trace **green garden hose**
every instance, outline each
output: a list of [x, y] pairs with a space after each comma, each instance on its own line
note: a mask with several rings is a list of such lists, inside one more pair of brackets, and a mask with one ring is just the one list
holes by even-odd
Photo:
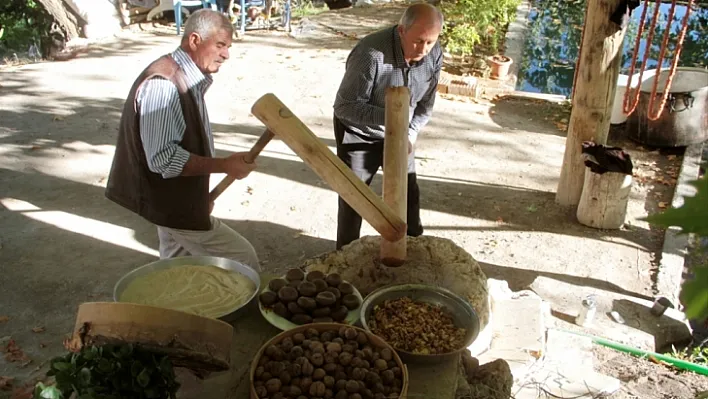
[[700, 374], [708, 376], [708, 368], [707, 366], [694, 363], [650, 351], [646, 351], [596, 336], [576, 332], [567, 330], [559, 329], [560, 331], [591, 338], [594, 343], [643, 358], [647, 358], [664, 362], [681, 369], [691, 371]]

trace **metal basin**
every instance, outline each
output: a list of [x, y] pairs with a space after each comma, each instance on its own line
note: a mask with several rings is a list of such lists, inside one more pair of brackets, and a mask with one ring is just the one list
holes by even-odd
[[233, 318], [239, 310], [243, 309], [251, 303], [260, 290], [260, 286], [261, 282], [259, 274], [249, 266], [233, 260], [225, 258], [206, 256], [185, 256], [160, 260], [140, 267], [131, 271], [122, 277], [116, 284], [114, 288], [113, 298], [115, 302], [121, 302], [119, 299], [127, 287], [135, 278], [143, 276], [156, 271], [183, 266], [215, 266], [227, 270], [240, 273], [245, 276], [253, 282], [255, 286], [255, 290], [244, 303], [231, 309], [224, 314], [217, 317], [219, 319]]
[[375, 306], [381, 304], [385, 301], [396, 299], [407, 296], [413, 300], [440, 306], [449, 312], [456, 327], [466, 329], [467, 333], [462, 347], [455, 351], [442, 354], [433, 354], [427, 355], [414, 353], [396, 349], [400, 356], [405, 362], [426, 363], [436, 363], [456, 358], [469, 346], [474, 342], [480, 332], [480, 323], [476, 312], [468, 301], [448, 290], [440, 287], [421, 284], [405, 284], [382, 287], [370, 293], [364, 300], [361, 309], [360, 321], [364, 329], [372, 333], [367, 321], [372, 317]]

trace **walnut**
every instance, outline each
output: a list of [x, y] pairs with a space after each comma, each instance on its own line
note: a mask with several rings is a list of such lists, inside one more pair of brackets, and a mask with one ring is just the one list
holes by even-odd
[[277, 392], [281, 390], [282, 385], [281, 381], [276, 378], [271, 378], [266, 382], [265, 386], [267, 390], [267, 392], [272, 394]]
[[348, 340], [356, 340], [358, 336], [358, 332], [354, 328], [350, 327], [344, 331], [344, 338]]
[[314, 372], [314, 368], [313, 364], [312, 364], [308, 362], [308, 363], [304, 365], [301, 367], [302, 371], [302, 375], [307, 376], [311, 376]]
[[339, 356], [339, 361], [341, 365], [345, 366], [349, 365], [352, 361], [353, 357], [351, 353], [344, 351], [346, 352], [342, 352]]
[[325, 395], [326, 387], [324, 383], [320, 381], [316, 381], [318, 382], [313, 382], [309, 390], [310, 395], [317, 397], [321, 397]]
[[292, 379], [290, 374], [288, 371], [284, 371], [280, 374], [279, 378], [282, 384], [286, 385], [290, 384]]
[[260, 378], [264, 372], [265, 372], [264, 367], [260, 366], [256, 368], [254, 375], [256, 379], [260, 379]]
[[292, 360], [294, 360], [304, 355], [304, 349], [300, 346], [294, 346], [290, 351], [288, 357]]
[[326, 350], [329, 352], [334, 352], [338, 354], [342, 352], [342, 347], [340, 344], [333, 342], [332, 342], [327, 345]]
[[259, 361], [258, 364], [258, 366], [264, 367], [267, 364], [272, 360], [267, 356], [262, 356]]
[[362, 399], [362, 396], [358, 393], [354, 393], [349, 396], [349, 399]]
[[310, 339], [311, 339], [314, 337], [319, 337], [319, 333], [316, 329], [312, 328], [308, 328], [305, 332], [305, 336]]
[[322, 341], [325, 342], [329, 342], [336, 338], [336, 333], [333, 331], [326, 331], [321, 334]]
[[351, 380], [347, 381], [345, 388], [347, 392], [352, 393], [356, 393], [359, 391], [360, 387], [358, 382], [354, 380]]
[[277, 376], [281, 374], [285, 369], [285, 365], [281, 362], [277, 362], [273, 361], [266, 365], [265, 370], [269, 372], [272, 375]]
[[324, 355], [321, 353], [313, 353], [310, 360], [313, 365], [319, 367], [323, 365], [324, 363]]
[[327, 373], [328, 374], [332, 375], [336, 372], [337, 368], [337, 364], [333, 362], [332, 363], [328, 363], [323, 366], [323, 368]]
[[395, 378], [394, 374], [392, 370], [386, 370], [381, 373], [381, 377], [386, 384], [392, 384]]
[[302, 344], [305, 339], [305, 335], [301, 333], [297, 333], [293, 335], [293, 342], [298, 345]]
[[289, 397], [296, 397], [302, 394], [302, 391], [300, 387], [294, 384], [290, 386], [289, 386], [286, 393]]
[[392, 367], [391, 370], [396, 378], [401, 378], [402, 376], [402, 372], [400, 368], [398, 367]]
[[352, 378], [355, 380], [360, 380], [358, 381], [364, 380], [367, 374], [366, 370], [362, 368], [354, 368], [352, 372]]
[[316, 381], [318, 380], [322, 380], [325, 376], [326, 375], [326, 371], [325, 370], [321, 368], [316, 368], [318, 369], [315, 369], [312, 375], [312, 379]]
[[328, 375], [324, 377], [323, 380], [324, 383], [327, 388], [333, 388], [335, 384], [335, 380], [334, 377]]
[[300, 386], [303, 392], [308, 392], [313, 382], [311, 378], [307, 377], [301, 379]]
[[259, 398], [267, 398], [268, 396], [268, 391], [266, 387], [264, 386], [259, 386], [255, 388], [256, 392], [256, 393]]
[[379, 359], [374, 362], [374, 366], [379, 370], [385, 370], [389, 367], [388, 366], [387, 362], [383, 359]]
[[393, 355], [391, 350], [387, 348], [385, 348], [380, 351], [380, 355], [383, 360], [387, 361], [387, 362], [392, 360], [393, 359]]
[[274, 345], [270, 345], [266, 348], [265, 352], [266, 356], [271, 357], [273, 357], [278, 350], [278, 347]]
[[341, 390], [335, 395], [335, 399], [347, 399], [349, 398], [349, 394], [345, 391], [347, 390]]

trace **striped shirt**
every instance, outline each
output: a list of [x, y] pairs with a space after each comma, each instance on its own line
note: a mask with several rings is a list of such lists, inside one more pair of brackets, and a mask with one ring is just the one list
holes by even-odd
[[[179, 176], [189, 158], [190, 153], [180, 146], [186, 127], [177, 88], [171, 81], [156, 76], [145, 82], [137, 93], [137, 103], [140, 114], [140, 133], [149, 169], [153, 172], [161, 174], [163, 178], [171, 178]], [[214, 143], [204, 97], [213, 80], [210, 74], [204, 75], [185, 51], [178, 47], [171, 55], [185, 74], [187, 87], [196, 101], [209, 143], [211, 154], [214, 157]]]
[[[427, 123], [432, 113], [438, 81], [442, 65], [443, 53], [439, 43], [435, 44], [430, 53], [421, 60], [412, 64], [405, 62], [397, 25], [371, 34], [363, 38], [352, 50], [346, 62], [346, 70], [335, 99], [334, 108], [334, 115], [355, 134], [376, 139], [383, 139], [385, 130], [385, 91], [388, 86], [406, 86], [410, 89], [409, 136], [411, 143], [415, 143], [419, 132]], [[345, 135], [344, 143], [356, 141], [356, 138]]]

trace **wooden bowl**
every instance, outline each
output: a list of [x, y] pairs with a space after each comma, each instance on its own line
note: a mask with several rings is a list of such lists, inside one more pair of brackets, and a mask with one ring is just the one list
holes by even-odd
[[282, 332], [264, 344], [255, 355], [251, 365], [249, 377], [250, 395], [250, 399], [260, 399], [256, 393], [254, 384], [255, 374], [259, 361], [267, 347], [278, 344], [286, 338], [291, 337], [298, 333], [304, 333], [305, 330], [312, 328], [321, 333], [328, 331], [338, 331], [343, 327], [353, 328], [359, 333], [365, 333], [371, 345], [381, 349], [388, 348], [392, 353], [394, 360], [402, 372], [402, 381], [401, 392], [397, 399], [406, 399], [409, 381], [409, 377], [407, 368], [396, 351], [379, 337], [365, 330], [358, 327], [344, 325], [340, 323], [313, 323], [304, 325]]

